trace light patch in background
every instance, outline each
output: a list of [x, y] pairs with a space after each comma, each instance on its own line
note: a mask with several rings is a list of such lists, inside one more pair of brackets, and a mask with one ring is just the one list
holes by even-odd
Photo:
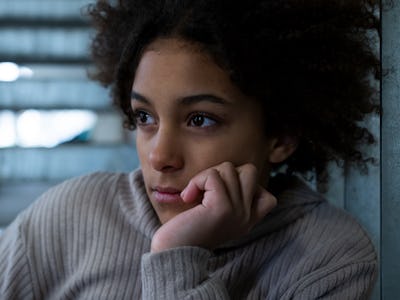
[[50, 111], [32, 110], [27, 110], [17, 114], [10, 111], [4, 111], [0, 113], [0, 147], [11, 147], [15, 146], [24, 147], [45, 147], [50, 148], [72, 140], [83, 135], [89, 135], [95, 126], [97, 121], [97, 117], [95, 113], [88, 110], [54, 110]]
[[0, 148], [16, 146], [16, 120], [15, 115], [12, 111], [6, 110], [2, 111], [0, 111]]
[[45, 111], [31, 110], [27, 110], [20, 114], [17, 120], [17, 145], [21, 147], [54, 147], [62, 143], [72, 140], [78, 136], [90, 131], [95, 125], [97, 117], [92, 111], [76, 110]]
[[20, 78], [29, 78], [33, 76], [33, 72], [30, 68], [21, 66], [18, 66], [17, 64], [10, 62], [1, 62], [0, 65], [0, 81], [7, 82], [12, 82], [17, 80]]

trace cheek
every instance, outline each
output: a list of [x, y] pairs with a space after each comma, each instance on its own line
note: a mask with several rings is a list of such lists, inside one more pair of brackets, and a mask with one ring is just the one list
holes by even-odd
[[151, 172], [152, 174], [150, 163], [149, 165], [148, 156], [149, 151], [148, 146], [149, 145], [145, 143], [136, 137], [136, 149], [140, 165], [140, 166], [143, 176], [146, 189], [148, 188], [147, 183], [150, 182]]
[[223, 162], [229, 161], [238, 166], [247, 163], [253, 163], [257, 168], [262, 169], [266, 163], [268, 159], [266, 148], [264, 143], [260, 143], [260, 139], [254, 139], [243, 136], [236, 136], [228, 135], [226, 136], [208, 143], [204, 141], [202, 142], [194, 143], [194, 147], [190, 147], [190, 159], [188, 163], [200, 170], [200, 171], [219, 164]]
[[150, 150], [149, 145], [149, 143], [146, 143], [144, 139], [140, 135], [140, 133], [136, 132], [136, 149], [139, 160], [142, 167], [142, 168], [147, 165], [147, 162], [148, 154]]

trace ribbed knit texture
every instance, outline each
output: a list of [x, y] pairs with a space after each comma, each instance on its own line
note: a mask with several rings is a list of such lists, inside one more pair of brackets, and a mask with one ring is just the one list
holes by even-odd
[[229, 242], [212, 251], [196, 247], [182, 247], [154, 254], [149, 253], [151, 238], [160, 225], [157, 217], [146, 195], [140, 169], [130, 174], [98, 173], [67, 181], [47, 192], [22, 214], [0, 235], [0, 299], [209, 299], [367, 299], [377, 273], [377, 258], [373, 247], [366, 233], [347, 213], [330, 205], [298, 179], [292, 178], [283, 180], [285, 188], [278, 194], [278, 206], [248, 235], [239, 240]]

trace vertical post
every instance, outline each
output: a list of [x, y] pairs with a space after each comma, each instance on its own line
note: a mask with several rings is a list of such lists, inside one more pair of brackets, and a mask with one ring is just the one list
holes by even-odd
[[382, 208], [381, 262], [382, 288], [382, 299], [397, 299], [400, 294], [400, 287], [399, 283], [400, 273], [400, 262], [399, 258], [400, 250], [400, 140], [400, 20], [400, 1], [384, 0], [382, 12], [382, 65], [383, 69], [382, 88], [382, 105], [381, 150], [381, 168], [382, 176], [381, 180], [382, 188], [381, 196]]
[[[380, 179], [381, 177], [379, 164], [375, 165], [370, 165], [368, 171], [368, 175], [361, 175], [358, 170], [350, 169], [347, 173], [345, 179], [345, 199], [344, 208], [357, 218], [369, 234], [376, 249], [378, 257], [380, 256], [381, 248], [380, 242], [381, 240], [381, 203], [380, 199], [381, 189]], [[380, 117], [375, 115], [368, 117], [363, 125], [368, 128], [377, 140], [377, 144], [367, 148], [365, 152], [368, 157], [375, 157], [379, 162], [380, 154]], [[380, 285], [381, 277], [379, 275], [371, 299], [376, 300], [382, 299], [380, 293], [381, 287]]]

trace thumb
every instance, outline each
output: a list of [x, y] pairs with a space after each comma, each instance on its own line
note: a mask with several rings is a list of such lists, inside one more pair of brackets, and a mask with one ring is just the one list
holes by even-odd
[[204, 193], [198, 186], [195, 182], [191, 181], [189, 183], [181, 193], [180, 195], [183, 201], [187, 203], [195, 202], [196, 201], [203, 197], [203, 193]]
[[255, 219], [259, 220], [269, 213], [272, 209], [276, 207], [277, 203], [277, 198], [262, 187], [260, 185], [256, 194], [252, 204], [252, 209]]

